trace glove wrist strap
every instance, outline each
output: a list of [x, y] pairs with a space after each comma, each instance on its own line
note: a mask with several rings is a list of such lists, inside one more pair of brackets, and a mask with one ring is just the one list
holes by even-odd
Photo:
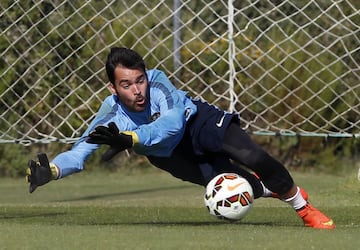
[[139, 143], [139, 139], [137, 134], [135, 133], [137, 132], [131, 131], [122, 131], [124, 132], [120, 132], [127, 135], [130, 135], [132, 138], [132, 146], [134, 146], [134, 145]]
[[50, 165], [51, 175], [51, 179], [54, 180], [58, 179], [59, 177], [59, 170], [57, 166], [53, 163], [48, 164]]

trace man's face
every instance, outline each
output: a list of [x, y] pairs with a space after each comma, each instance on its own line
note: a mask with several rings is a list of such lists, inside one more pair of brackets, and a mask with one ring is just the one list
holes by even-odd
[[144, 110], [146, 106], [147, 100], [146, 101], [147, 95], [146, 95], [148, 84], [147, 79], [145, 73], [140, 70], [136, 69], [129, 69], [121, 66], [117, 66], [114, 71], [115, 79], [115, 84], [110, 83], [110, 89], [112, 93], [117, 95], [119, 99], [126, 107], [129, 111], [136, 112], [140, 112]]

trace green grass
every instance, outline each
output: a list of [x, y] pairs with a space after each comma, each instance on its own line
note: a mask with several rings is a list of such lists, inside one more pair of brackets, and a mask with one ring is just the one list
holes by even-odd
[[360, 245], [360, 183], [353, 174], [347, 177], [304, 173], [294, 173], [294, 179], [309, 191], [312, 203], [334, 219], [337, 226], [335, 230], [318, 230], [304, 227], [294, 211], [285, 204], [275, 199], [259, 199], [255, 201], [253, 209], [241, 222], [231, 223], [211, 217], [203, 206], [203, 189], [198, 186], [183, 182], [155, 169], [142, 172], [92, 173], [84, 172], [50, 183], [31, 194], [27, 192], [28, 187], [23, 179], [0, 179], [0, 249], [357, 249]]

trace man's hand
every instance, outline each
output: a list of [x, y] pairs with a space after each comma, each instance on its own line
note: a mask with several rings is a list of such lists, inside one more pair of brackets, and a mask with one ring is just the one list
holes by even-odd
[[26, 179], [30, 183], [29, 190], [30, 193], [34, 192], [37, 187], [43, 185], [47, 183], [52, 179], [54, 179], [58, 176], [54, 165], [52, 170], [51, 168], [46, 154], [42, 153], [38, 155], [39, 163], [32, 160], [29, 161], [28, 164]]
[[95, 128], [95, 131], [91, 132], [88, 137], [86, 142], [94, 144], [105, 144], [111, 147], [102, 155], [102, 159], [106, 161], [110, 160], [114, 156], [118, 153], [132, 147], [134, 142], [133, 140], [133, 136], [125, 133], [119, 133], [119, 130], [114, 122], [110, 122], [108, 127], [104, 126], [99, 126]]

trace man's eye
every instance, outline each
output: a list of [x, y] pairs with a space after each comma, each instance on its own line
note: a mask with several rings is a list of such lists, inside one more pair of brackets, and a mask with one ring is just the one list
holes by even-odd
[[136, 83], [143, 83], [145, 81], [145, 77], [140, 77], [137, 81]]

